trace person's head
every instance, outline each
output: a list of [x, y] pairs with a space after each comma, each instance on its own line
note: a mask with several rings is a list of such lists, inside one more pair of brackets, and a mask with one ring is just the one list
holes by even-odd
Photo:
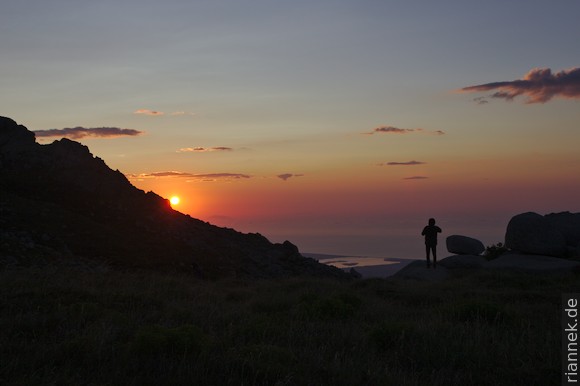
[[428, 221], [429, 225], [431, 226], [435, 225], [436, 222], [434, 218], [430, 218]]

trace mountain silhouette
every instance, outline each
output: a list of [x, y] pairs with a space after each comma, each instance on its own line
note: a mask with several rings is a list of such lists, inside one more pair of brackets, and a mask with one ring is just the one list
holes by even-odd
[[268, 278], [302, 274], [341, 277], [347, 276], [341, 270], [321, 264], [312, 259], [303, 257], [292, 243], [273, 244], [260, 234], [244, 234], [231, 229], [218, 227], [173, 210], [167, 200], [152, 192], [145, 192], [133, 186], [121, 172], [111, 170], [102, 159], [93, 156], [87, 146], [64, 138], [45, 145], [37, 144], [33, 132], [9, 118], [0, 117], [0, 267], [12, 265], [43, 265], [55, 263], [98, 265], [122, 269], [132, 268], [187, 272], [206, 278], [237, 277], [261, 277]]

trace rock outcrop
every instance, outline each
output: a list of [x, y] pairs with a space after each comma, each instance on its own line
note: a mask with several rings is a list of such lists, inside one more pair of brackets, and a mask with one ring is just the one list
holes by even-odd
[[487, 260], [483, 256], [477, 255], [452, 255], [441, 260], [438, 264], [449, 269], [470, 269], [481, 268], [487, 265]]
[[552, 222], [545, 217], [533, 212], [527, 212], [513, 217], [508, 224], [505, 237], [505, 246], [511, 250], [527, 254], [544, 255], [559, 257], [563, 257], [567, 255], [566, 239], [560, 230], [555, 227]]
[[533, 255], [528, 255], [513, 253], [508, 253], [488, 262], [485, 267], [491, 269], [495, 269], [510, 270], [528, 273], [544, 273], [553, 274], [574, 272], [580, 269], [580, 262], [551, 256]]
[[189, 272], [200, 277], [214, 278], [225, 277], [277, 277], [302, 274], [322, 276], [347, 277], [347, 274], [336, 268], [320, 264], [313, 259], [303, 257], [292, 243], [274, 244], [259, 234], [243, 234], [231, 229], [217, 227], [173, 210], [168, 201], [151, 192], [146, 193], [132, 185], [121, 172], [111, 170], [104, 161], [92, 155], [87, 147], [75, 141], [62, 139], [47, 145], [37, 144], [33, 133], [9, 118], [0, 117], [0, 257], [0, 265], [39, 264], [59, 260], [95, 261], [113, 267], [128, 267]]
[[451, 235], [446, 238], [446, 242], [447, 250], [451, 253], [462, 255], [479, 255], [485, 251], [485, 247], [481, 241], [474, 238], [469, 237], [460, 235]]
[[580, 213], [560, 212], [562, 213], [552, 213], [544, 216], [549, 223], [555, 228], [563, 234], [568, 250], [569, 254], [580, 256]]
[[449, 277], [449, 273], [447, 268], [443, 266], [439, 266], [435, 269], [431, 268], [427, 268], [425, 261], [416, 260], [410, 263], [400, 270], [393, 275], [393, 278], [398, 279], [409, 279], [421, 281], [438, 281], [443, 280]]

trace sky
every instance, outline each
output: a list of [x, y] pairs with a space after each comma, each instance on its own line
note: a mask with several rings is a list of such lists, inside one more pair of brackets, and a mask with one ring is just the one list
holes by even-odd
[[259, 232], [274, 242], [291, 241], [303, 252], [410, 258], [423, 257], [424, 249], [420, 232], [431, 216], [444, 231], [439, 240], [444, 253], [444, 237], [455, 233], [477, 238], [488, 245], [502, 241], [509, 218], [521, 212], [580, 212], [580, 22], [580, 2], [568, 0], [538, 1], [491, 0], [487, 1], [271, 0], [114, 0], [3, 0], [0, 15], [0, 113], [37, 132], [37, 141], [44, 144], [65, 137], [84, 143], [113, 169], [121, 170], [136, 187], [168, 198], [177, 194], [182, 200], [175, 209], [199, 219], [245, 232]]

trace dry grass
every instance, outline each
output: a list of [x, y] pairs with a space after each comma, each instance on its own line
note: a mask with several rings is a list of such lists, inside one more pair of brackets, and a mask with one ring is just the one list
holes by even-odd
[[433, 283], [371, 279], [347, 282], [306, 278], [295, 278], [276, 281], [200, 281], [184, 276], [138, 272], [87, 272], [61, 268], [44, 270], [26, 269], [0, 272], [0, 384], [8, 385], [373, 385], [559, 385], [560, 353], [560, 297], [562, 292], [580, 292], [579, 277], [550, 278], [502, 273], [484, 273]]

